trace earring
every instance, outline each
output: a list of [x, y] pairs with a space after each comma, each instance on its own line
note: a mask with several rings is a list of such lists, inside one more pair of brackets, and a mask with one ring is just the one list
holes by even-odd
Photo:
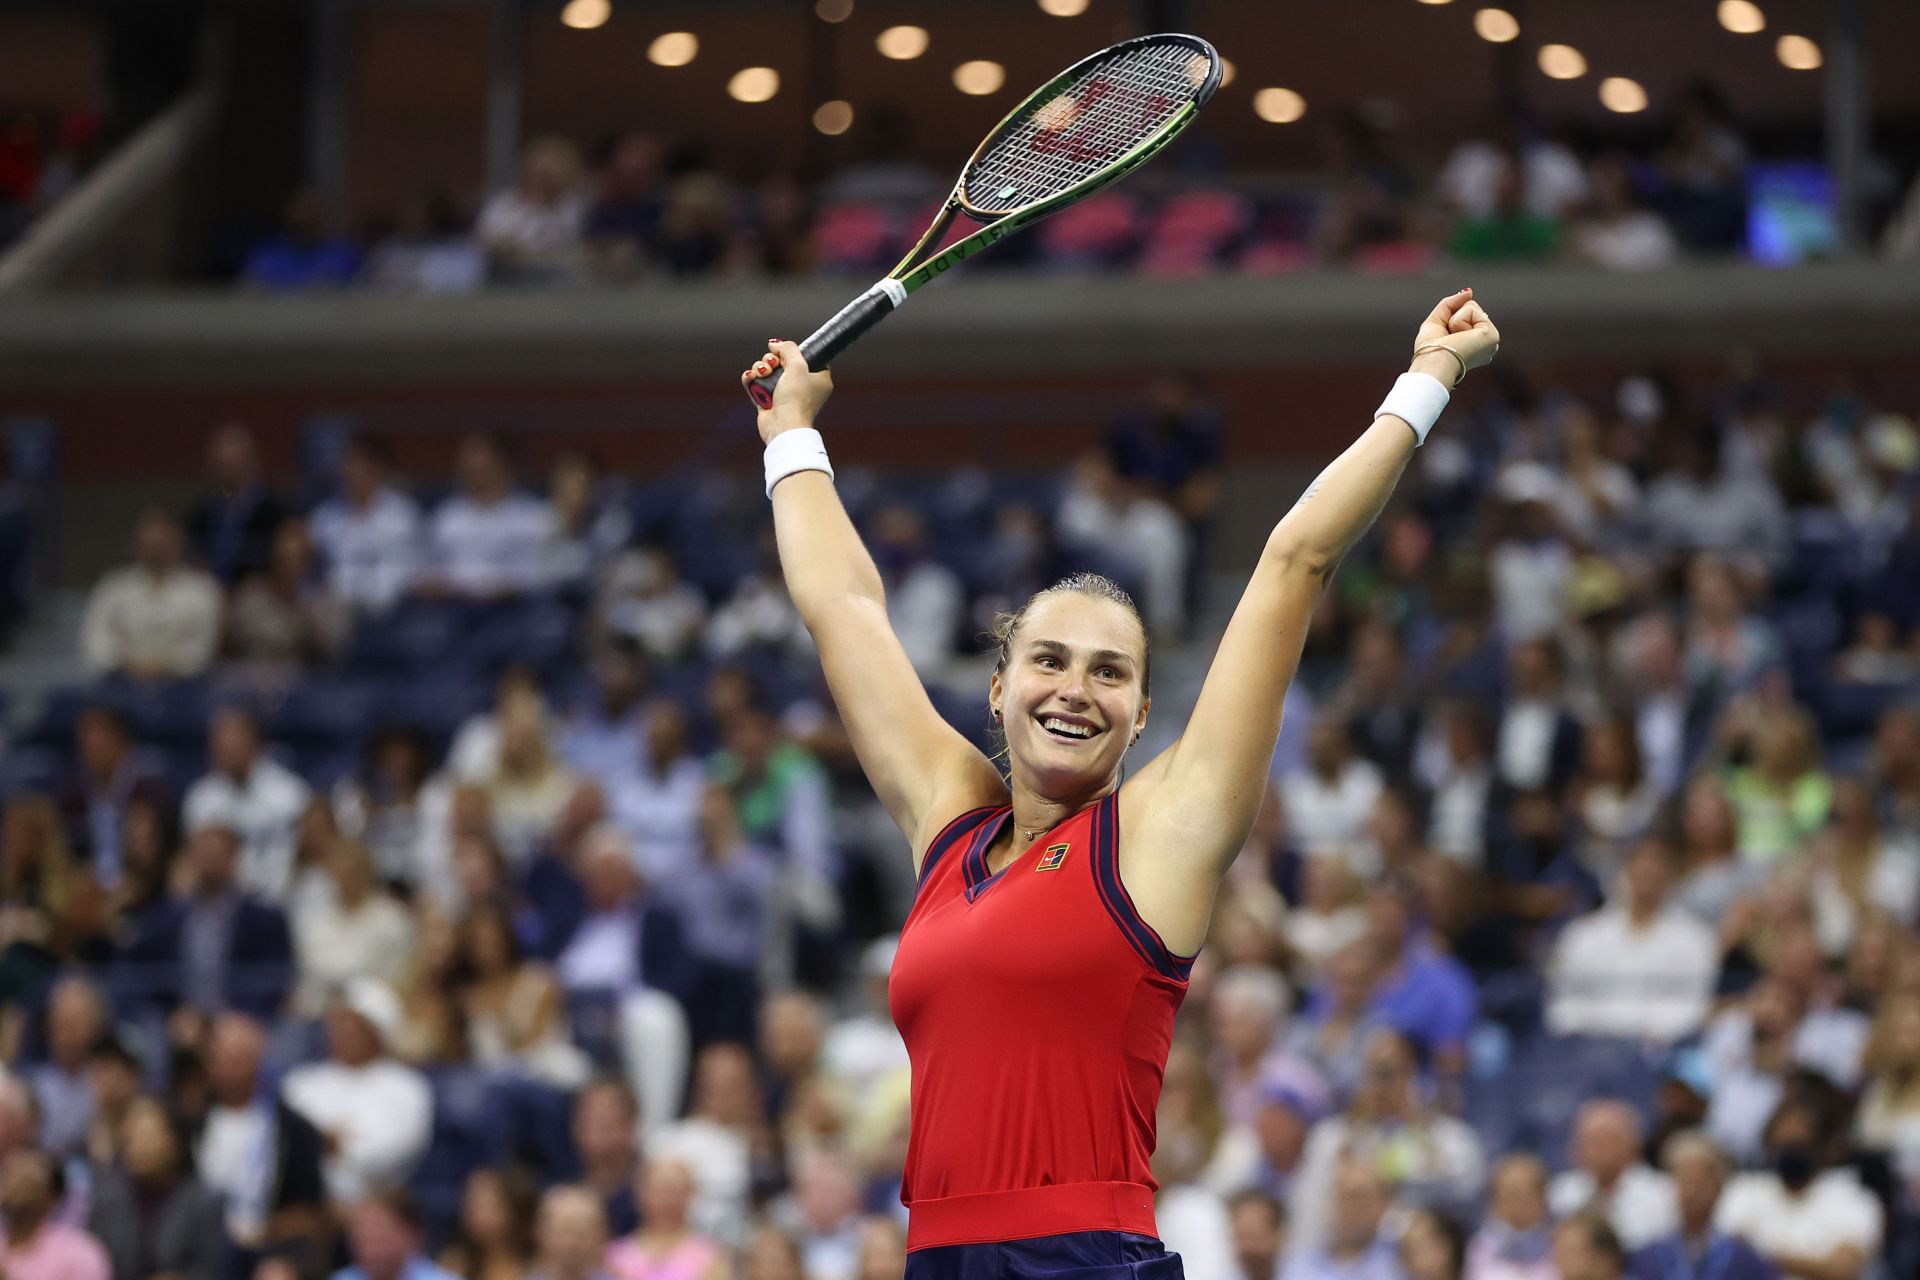
[[991, 708], [990, 713], [991, 717], [995, 723], [1000, 723], [1003, 719], [1003, 714], [1001, 710], [997, 708]]

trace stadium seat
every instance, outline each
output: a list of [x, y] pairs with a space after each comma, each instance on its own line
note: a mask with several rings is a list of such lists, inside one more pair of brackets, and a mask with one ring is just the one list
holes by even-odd
[[1053, 266], [1063, 268], [1089, 268], [1120, 265], [1133, 253], [1142, 231], [1142, 219], [1138, 203], [1123, 194], [1108, 191], [1088, 198], [1054, 215], [1040, 227], [1044, 261]]
[[1167, 200], [1152, 217], [1144, 237], [1145, 243], [1138, 266], [1142, 273], [1157, 278], [1191, 278], [1216, 270], [1250, 227], [1253, 217], [1252, 201], [1234, 191], [1203, 190], [1183, 193]]

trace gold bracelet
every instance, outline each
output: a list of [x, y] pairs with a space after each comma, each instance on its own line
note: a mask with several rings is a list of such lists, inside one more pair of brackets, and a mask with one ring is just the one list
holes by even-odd
[[1458, 352], [1442, 343], [1435, 342], [1417, 348], [1414, 354], [1415, 358], [1432, 351], [1440, 351], [1450, 355], [1457, 361], [1460, 367], [1460, 373], [1450, 387], [1457, 387], [1463, 380], [1467, 373], [1467, 368], [1464, 358], [1460, 356]]

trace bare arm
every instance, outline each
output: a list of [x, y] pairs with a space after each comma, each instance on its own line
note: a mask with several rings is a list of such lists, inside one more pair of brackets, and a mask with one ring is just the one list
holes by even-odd
[[[1214, 884], [1241, 848], [1255, 818], [1278, 734], [1285, 691], [1294, 676], [1314, 606], [1347, 551], [1367, 530], [1389, 498], [1416, 444], [1409, 424], [1390, 415], [1377, 418], [1313, 483], [1272, 532], [1220, 644], [1187, 728], [1179, 739], [1135, 780], [1144, 793], [1132, 808], [1147, 815], [1146, 855], [1166, 866], [1129, 869], [1128, 882], [1160, 880], [1174, 899], [1200, 898], [1172, 914], [1186, 918], [1197, 908], [1202, 927]], [[1466, 290], [1441, 301], [1421, 326], [1415, 347], [1442, 341], [1472, 367], [1489, 361], [1498, 345], [1498, 331]], [[1451, 384], [1461, 367], [1451, 355], [1434, 352], [1415, 358], [1412, 368]], [[1155, 850], [1178, 851], [1176, 858], [1154, 858]], [[1196, 860], [1207, 868], [1206, 876], [1195, 875]]]
[[[917, 870], [933, 822], [942, 823], [966, 809], [1004, 799], [1005, 788], [991, 762], [938, 714], [888, 621], [882, 578], [825, 472], [804, 471], [782, 480], [772, 492], [778, 552], [790, 597], [819, 649], [828, 684], [862, 767], [888, 813], [911, 842]], [[758, 413], [761, 436], [768, 442], [785, 431], [809, 427], [832, 389], [831, 374], [810, 372], [796, 345], [780, 342], [742, 380], [763, 374], [776, 362], [785, 368], [771, 408]]]

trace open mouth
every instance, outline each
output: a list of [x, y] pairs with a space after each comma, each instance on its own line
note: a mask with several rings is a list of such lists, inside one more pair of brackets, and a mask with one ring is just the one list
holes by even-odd
[[1044, 731], [1057, 740], [1068, 742], [1084, 742], [1098, 736], [1102, 731], [1089, 722], [1075, 717], [1052, 714], [1036, 717]]

